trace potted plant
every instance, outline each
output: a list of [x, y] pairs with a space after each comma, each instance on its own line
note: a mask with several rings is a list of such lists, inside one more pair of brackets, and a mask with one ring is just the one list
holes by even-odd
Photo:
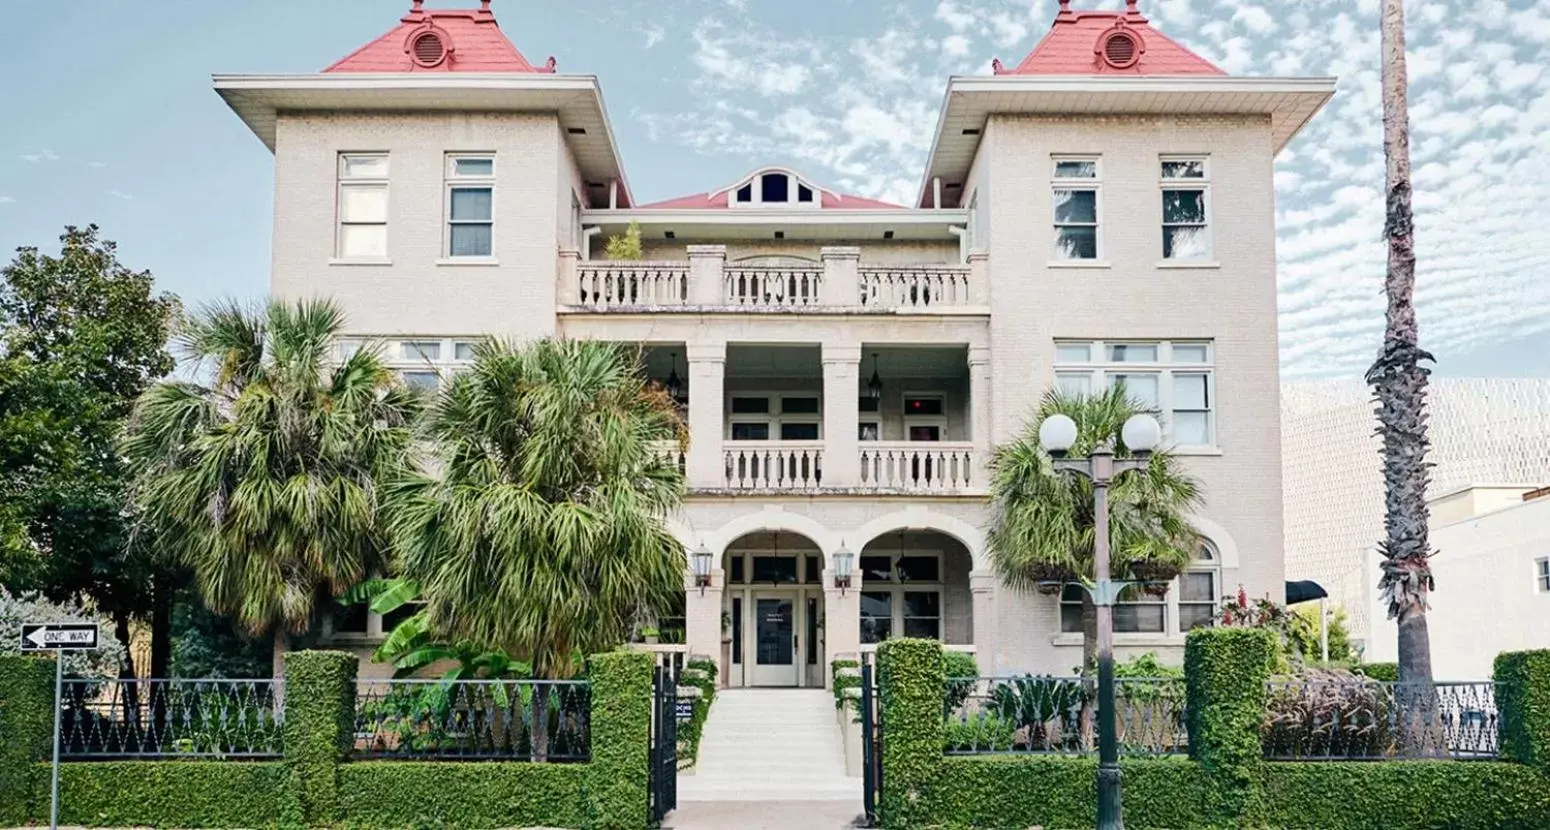
[[1077, 576], [1074, 569], [1067, 563], [1039, 562], [1031, 564], [1030, 575], [1035, 581], [1038, 592], [1045, 595], [1057, 595], [1061, 593], [1065, 584], [1075, 580]]

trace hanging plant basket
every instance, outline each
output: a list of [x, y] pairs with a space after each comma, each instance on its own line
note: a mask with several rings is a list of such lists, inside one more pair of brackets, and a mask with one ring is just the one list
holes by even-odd
[[1038, 564], [1033, 567], [1032, 575], [1036, 583], [1037, 590], [1040, 594], [1053, 596], [1061, 593], [1066, 583], [1074, 580], [1076, 575], [1073, 569], [1066, 565], [1060, 564]]
[[1138, 587], [1147, 594], [1159, 597], [1166, 596], [1171, 582], [1182, 572], [1182, 568], [1173, 563], [1147, 559], [1129, 561], [1127, 566], [1132, 578], [1141, 582]]

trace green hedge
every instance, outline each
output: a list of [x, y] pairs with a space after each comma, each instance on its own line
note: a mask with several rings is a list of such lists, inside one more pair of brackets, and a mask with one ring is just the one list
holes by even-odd
[[[28, 802], [33, 762], [50, 757], [53, 730], [54, 664], [51, 659], [16, 656], [0, 656], [0, 826], [16, 826], [26, 823], [32, 811]], [[45, 793], [44, 816], [48, 809]]]
[[649, 805], [649, 751], [654, 655], [640, 652], [617, 652], [593, 657], [589, 662], [588, 676], [592, 685], [590, 727], [591, 760], [586, 778], [587, 827], [599, 830], [636, 830], [645, 826]]
[[1527, 766], [1499, 762], [1401, 761], [1397, 762], [1277, 762], [1264, 765], [1263, 790], [1266, 826], [1296, 830], [1539, 830], [1550, 827], [1550, 780]]
[[1375, 663], [1362, 663], [1357, 666], [1357, 670], [1363, 675], [1378, 681], [1389, 682], [1398, 682], [1399, 674], [1398, 664], [1393, 662], [1377, 662]]
[[1208, 808], [1218, 816], [1253, 820], [1260, 810], [1260, 769], [1264, 761], [1259, 731], [1266, 711], [1266, 684], [1280, 648], [1274, 634], [1268, 630], [1245, 628], [1210, 628], [1191, 631], [1186, 640], [1185, 670], [1189, 748], [1210, 783], [1213, 802]]
[[[852, 659], [839, 659], [831, 661], [831, 686], [836, 710], [842, 709], [845, 704], [845, 690], [851, 688], [859, 688], [861, 684], [861, 679], [858, 672], [860, 665], [859, 661]], [[845, 674], [841, 673], [847, 670], [853, 670]]]
[[930, 826], [933, 818], [929, 808], [931, 791], [937, 783], [938, 770], [943, 760], [943, 702], [946, 689], [946, 676], [940, 643], [935, 640], [903, 638], [887, 640], [878, 647], [878, 692], [882, 713], [882, 757], [884, 786], [878, 812], [885, 828], [912, 828]]
[[[1048, 830], [1073, 830], [1092, 827], [1096, 819], [1096, 758], [1009, 754], [947, 757], [941, 763], [926, 809], [929, 823], [919, 825], [954, 830], [973, 828], [1044, 828]], [[1198, 826], [1207, 797], [1206, 780], [1198, 765], [1182, 758], [1122, 760], [1125, 826], [1130, 829], [1163, 828], [1178, 830]]]
[[[350, 763], [339, 768], [339, 803], [344, 827], [383, 828], [442, 826], [465, 828], [483, 828], [540, 826], [577, 828], [595, 826], [586, 764], [539, 764], [520, 762], [383, 762]], [[644, 807], [635, 827], [644, 826]]]
[[348, 758], [354, 735], [356, 680], [359, 660], [352, 654], [334, 651], [301, 651], [284, 654], [284, 697], [285, 717], [283, 731], [286, 764], [290, 771], [291, 791], [296, 801], [294, 815], [310, 826], [331, 825], [339, 816], [337, 767]]
[[696, 670], [683, 672], [680, 685], [692, 686], [700, 690], [700, 697], [694, 702], [691, 719], [678, 725], [679, 768], [691, 767], [696, 762], [699, 745], [711, 705], [715, 698], [718, 674], [716, 664], [707, 658], [697, 658], [688, 664], [687, 669]]
[[[287, 765], [281, 762], [183, 761], [70, 762], [61, 766], [60, 824], [115, 827], [138, 826], [228, 828], [272, 826], [285, 822], [290, 809]], [[34, 780], [34, 816], [46, 822], [49, 806], [49, 764], [36, 764]]]
[[1502, 653], [1496, 658], [1493, 677], [1500, 684], [1497, 703], [1500, 713], [1501, 754], [1504, 759], [1530, 765], [1550, 775], [1550, 650]]

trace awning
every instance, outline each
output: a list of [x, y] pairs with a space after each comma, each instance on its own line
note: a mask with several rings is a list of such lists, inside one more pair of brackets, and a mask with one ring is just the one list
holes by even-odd
[[1289, 605], [1327, 597], [1327, 591], [1316, 582], [1309, 580], [1285, 581], [1285, 603]]

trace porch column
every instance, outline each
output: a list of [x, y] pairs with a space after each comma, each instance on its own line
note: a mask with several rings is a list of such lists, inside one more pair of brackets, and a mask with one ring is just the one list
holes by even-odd
[[821, 484], [825, 487], [857, 487], [860, 483], [860, 466], [857, 428], [859, 413], [859, 371], [861, 350], [859, 344], [835, 345], [824, 343], [822, 347], [824, 448]]
[[966, 259], [970, 267], [969, 301], [972, 306], [989, 306], [990, 302], [989, 269], [989, 255], [987, 251], [970, 251]]
[[982, 346], [971, 346], [968, 351], [970, 382], [971, 437], [974, 458], [970, 474], [971, 487], [983, 489], [989, 486], [989, 462], [992, 449], [991, 435], [992, 411], [990, 372], [990, 348]]
[[972, 595], [973, 641], [976, 648], [976, 658], [981, 676], [996, 676], [998, 659], [997, 626], [995, 596], [1000, 582], [995, 574], [988, 570], [975, 570], [970, 573], [970, 584]]
[[[824, 622], [825, 648], [823, 672], [825, 688], [832, 688], [832, 663], [840, 654], [860, 658], [860, 628], [859, 624], [861, 579], [859, 563], [853, 567], [852, 587], [843, 591], [833, 585], [832, 560], [826, 553], [823, 574], [825, 598], [825, 613]], [[859, 553], [853, 562], [859, 562]]]
[[695, 655], [703, 655], [716, 662], [719, 676], [716, 680], [718, 688], [724, 687], [729, 667], [722, 664], [720, 649], [722, 632], [721, 625], [724, 585], [724, 571], [720, 568], [714, 568], [711, 573], [711, 585], [703, 589], [696, 586], [692, 571], [685, 573], [685, 587], [686, 643], [691, 660]]
[[820, 254], [824, 271], [820, 291], [820, 303], [826, 306], [860, 306], [859, 266], [860, 248], [853, 246], [830, 246], [821, 248]]
[[689, 266], [688, 305], [709, 306], [725, 305], [724, 272], [727, 250], [726, 245], [691, 245], [687, 247]]
[[686, 348], [689, 374], [689, 402], [688, 406], [689, 446], [686, 459], [686, 485], [692, 488], [723, 487], [725, 476], [722, 450], [726, 343], [689, 343]]
[[581, 259], [581, 251], [576, 248], [561, 248], [558, 253], [559, 258], [558, 269], [557, 304], [564, 306], [580, 304], [579, 269], [579, 263]]

